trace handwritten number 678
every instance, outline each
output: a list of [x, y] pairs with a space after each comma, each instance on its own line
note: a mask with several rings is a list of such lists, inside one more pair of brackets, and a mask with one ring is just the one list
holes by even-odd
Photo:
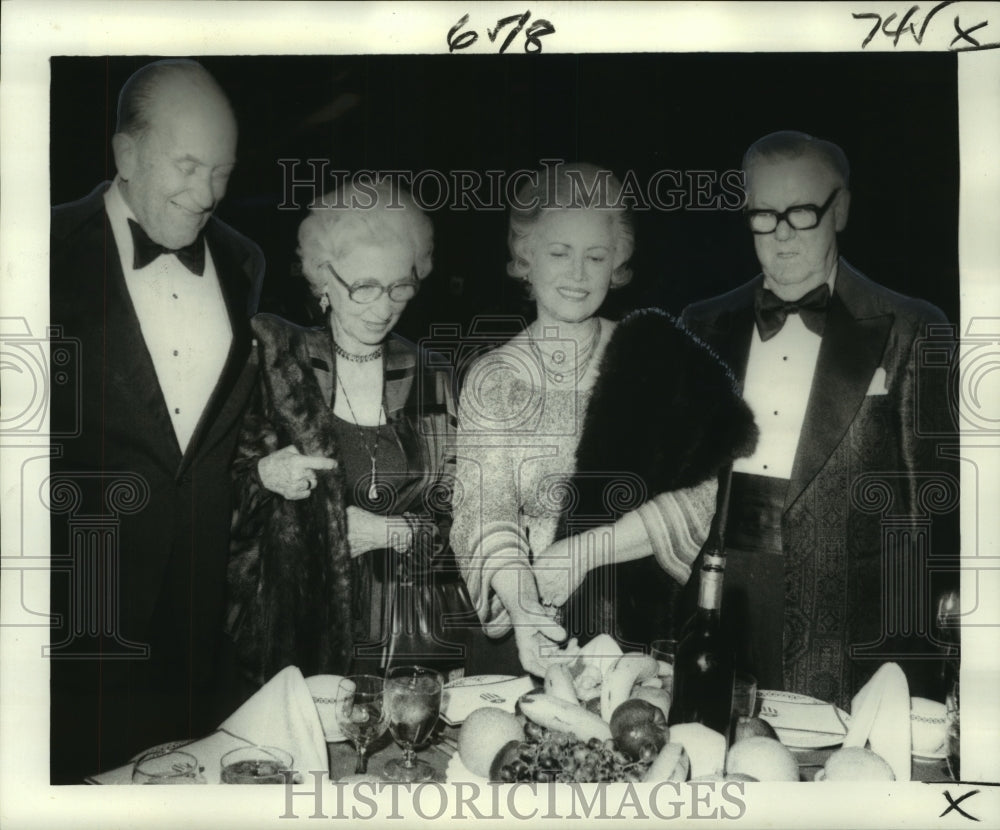
[[[495, 42], [503, 28], [513, 25], [515, 26], [508, 32], [499, 49], [499, 54], [503, 54], [522, 30], [532, 15], [529, 10], [520, 15], [514, 15], [498, 20], [495, 29], [486, 28], [486, 33], [491, 42]], [[470, 48], [480, 37], [477, 32], [472, 30], [459, 32], [468, 22], [470, 15], [466, 14], [448, 31], [447, 40], [449, 52]], [[556, 32], [552, 23], [544, 19], [537, 19], [525, 31], [524, 52], [529, 53], [540, 52], [542, 48], [541, 37]]]

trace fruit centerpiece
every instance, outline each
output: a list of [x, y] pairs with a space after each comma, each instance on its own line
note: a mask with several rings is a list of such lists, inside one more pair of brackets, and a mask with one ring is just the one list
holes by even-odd
[[541, 783], [686, 780], [691, 766], [684, 745], [669, 742], [667, 719], [671, 695], [664, 689], [658, 660], [639, 653], [623, 654], [612, 638], [602, 635], [589, 642], [573, 663], [552, 666], [545, 677], [544, 688], [524, 694], [518, 701], [516, 716], [487, 707], [472, 712], [463, 724], [459, 738], [459, 757], [466, 768], [474, 774], [499, 783], [534, 781]]
[[[727, 751], [725, 736], [699, 723], [667, 724], [672, 697], [666, 689], [669, 667], [641, 653], [623, 654], [612, 638], [602, 634], [584, 646], [574, 661], [549, 668], [542, 687], [520, 696], [514, 714], [489, 706], [472, 711], [460, 729], [455, 780], [470, 775], [498, 783], [532, 782], [549, 783], [652, 782], [697, 780], [800, 781], [798, 758], [781, 742], [769, 722], [756, 717], [738, 717], [733, 725], [733, 746]], [[869, 749], [849, 747], [832, 752], [816, 780], [893, 780], [893, 774], [886, 761]]]

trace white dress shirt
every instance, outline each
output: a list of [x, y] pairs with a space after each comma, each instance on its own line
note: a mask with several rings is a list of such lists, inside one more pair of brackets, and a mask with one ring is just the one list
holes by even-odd
[[117, 177], [103, 197], [118, 251], [125, 280], [168, 410], [181, 452], [185, 451], [200, 418], [217, 384], [227, 358], [232, 338], [232, 330], [213, 261], [206, 244], [205, 270], [202, 276], [194, 275], [173, 255], [162, 255], [140, 270], [133, 269], [134, 247], [128, 219], [137, 219], [124, 200]]
[[[750, 457], [737, 459], [732, 468], [736, 472], [790, 479], [800, 435], [806, 412], [822, 338], [806, 327], [798, 313], [788, 314], [782, 329], [768, 341], [762, 341], [756, 325], [754, 325], [744, 384], [743, 398], [752, 410], [760, 432], [756, 452]], [[836, 270], [835, 266], [828, 283], [832, 295]]]

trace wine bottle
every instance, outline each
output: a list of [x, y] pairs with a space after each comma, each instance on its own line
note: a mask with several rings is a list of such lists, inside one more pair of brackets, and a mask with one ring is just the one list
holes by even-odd
[[706, 550], [701, 568], [697, 611], [685, 628], [686, 632], [679, 643], [674, 665], [673, 696], [667, 724], [697, 722], [717, 731], [728, 739], [733, 689], [734, 667], [734, 648], [722, 630], [720, 620], [722, 592], [725, 558], [719, 545]]

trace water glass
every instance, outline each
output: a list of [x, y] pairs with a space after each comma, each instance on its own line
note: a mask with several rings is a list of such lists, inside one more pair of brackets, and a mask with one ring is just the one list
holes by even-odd
[[443, 682], [439, 672], [418, 666], [397, 666], [388, 671], [385, 684], [385, 697], [389, 720], [389, 730], [397, 744], [403, 749], [404, 759], [394, 759], [386, 765], [385, 772], [389, 780], [404, 782], [417, 782], [430, 780], [433, 776], [433, 769], [423, 760], [415, 760], [414, 747], [428, 740], [438, 720], [442, 700]]

